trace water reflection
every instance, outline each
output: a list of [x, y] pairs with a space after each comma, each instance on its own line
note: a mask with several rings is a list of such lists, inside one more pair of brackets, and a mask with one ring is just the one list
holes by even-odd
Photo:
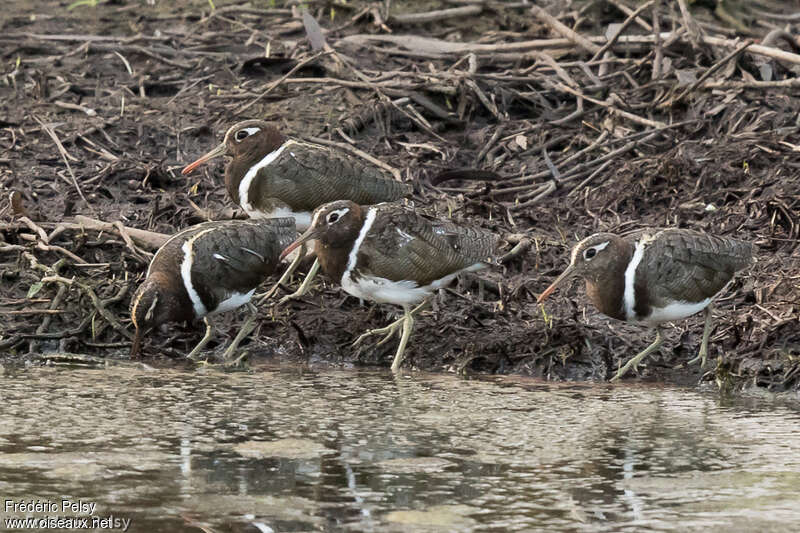
[[6, 370], [0, 381], [3, 399], [0, 415], [0, 493], [12, 500], [77, 498], [98, 503], [98, 514], [133, 518], [132, 531], [557, 531], [693, 530], [724, 531], [751, 529], [790, 531], [800, 519], [795, 490], [800, 484], [800, 413], [792, 407], [769, 400], [721, 402], [714, 396], [685, 390], [640, 386], [554, 385], [524, 380], [487, 379], [467, 381], [440, 375], [395, 378], [385, 373], [275, 369], [250, 373], [193, 372], [118, 367], [105, 370], [32, 369]]

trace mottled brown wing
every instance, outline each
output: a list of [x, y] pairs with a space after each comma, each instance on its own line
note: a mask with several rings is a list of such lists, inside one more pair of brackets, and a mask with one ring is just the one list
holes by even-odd
[[495, 235], [485, 230], [457, 225], [446, 221], [430, 220], [415, 212], [396, 205], [378, 206], [376, 218], [359, 251], [357, 266], [358, 274], [378, 276], [394, 281], [413, 280], [422, 286], [478, 263], [492, 261], [497, 239]]
[[[278, 265], [280, 252], [293, 241], [296, 235], [294, 218], [274, 218], [272, 219], [244, 220], [220, 222], [213, 230], [197, 237], [193, 247], [195, 253], [192, 268], [192, 277], [196, 289], [207, 306], [215, 305], [229, 296], [231, 291], [246, 293], [259, 285], [267, 277], [272, 274]], [[225, 288], [220, 286], [219, 280], [225, 280]]]
[[[698, 302], [716, 295], [733, 277], [735, 273], [750, 264], [754, 249], [752, 244], [734, 239], [718, 237], [694, 231], [678, 229], [660, 231], [645, 250], [642, 261], [637, 269], [637, 282], [646, 283], [650, 306], [663, 307], [672, 301]], [[639, 276], [639, 272], [646, 272], [648, 277]]]
[[259, 198], [278, 198], [296, 211], [311, 211], [322, 204], [338, 200], [349, 200], [362, 205], [368, 205], [401, 199], [410, 193], [409, 186], [387, 177], [376, 167], [340, 151], [312, 144], [296, 142], [288, 145], [275, 161], [260, 171], [261, 178], [254, 183], [255, 193]]
[[181, 263], [184, 256], [182, 249], [183, 244], [193, 236], [202, 231], [228, 223], [228, 221], [213, 221], [195, 225], [184, 229], [173, 235], [160, 247], [151, 261], [148, 270], [148, 275], [151, 270], [158, 269], [168, 272], [179, 272]]

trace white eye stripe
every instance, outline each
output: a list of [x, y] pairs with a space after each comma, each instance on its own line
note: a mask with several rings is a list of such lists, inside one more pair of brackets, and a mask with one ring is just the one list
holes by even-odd
[[[329, 224], [338, 220], [347, 213], [349, 212], [350, 208], [343, 208], [331, 212], [327, 215], [326, 219]], [[334, 214], [336, 217], [334, 218]]]
[[[243, 128], [239, 130], [235, 133], [234, 137], [237, 142], [242, 140], [261, 131], [261, 127], [249, 127], [247, 128]], [[243, 136], [240, 134], [244, 131], [247, 135]]]
[[[584, 250], [583, 255], [584, 259], [588, 261], [595, 257], [598, 252], [604, 249], [609, 245], [610, 241], [607, 241], [588, 248]], [[590, 255], [589, 252], [591, 251], [595, 252]]]

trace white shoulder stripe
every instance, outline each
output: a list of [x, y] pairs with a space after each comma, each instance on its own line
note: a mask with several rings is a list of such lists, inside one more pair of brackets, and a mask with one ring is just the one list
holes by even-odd
[[261, 169], [267, 166], [277, 159], [286, 147], [295, 142], [292, 140], [288, 140], [276, 150], [268, 154], [249, 169], [242, 180], [239, 185], [239, 195], [240, 205], [250, 217], [257, 218], [260, 214], [249, 201], [248, 191], [253, 180]]
[[189, 239], [181, 246], [184, 253], [184, 257], [181, 266], [181, 275], [185, 288], [193, 306], [197, 318], [205, 316], [208, 312], [199, 295], [192, 284], [191, 273], [194, 257], [193, 244], [199, 237], [212, 230], [211, 228], [200, 232]]
[[634, 286], [636, 270], [643, 257], [645, 249], [649, 241], [645, 238], [641, 238], [636, 244], [633, 255], [625, 271], [624, 280], [625, 282], [623, 300], [623, 306], [626, 319], [630, 321], [635, 319], [635, 290]]
[[194, 229], [190, 227], [180, 231], [170, 237], [161, 245], [152, 258], [147, 270], [145, 278], [149, 277], [153, 264], [155, 264], [157, 258], [162, 252], [162, 250], [165, 250], [171, 242], [183, 238], [184, 234]]
[[367, 211], [364, 221], [364, 223], [349, 255], [347, 265], [341, 281], [343, 288], [345, 285], [345, 279], [350, 284], [351, 280], [350, 278], [352, 270], [355, 268], [359, 249], [375, 220], [377, 212], [376, 207], [370, 207]]

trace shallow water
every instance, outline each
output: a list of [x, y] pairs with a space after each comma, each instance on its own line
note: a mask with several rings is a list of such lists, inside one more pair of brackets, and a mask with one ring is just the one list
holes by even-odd
[[[129, 531], [542, 531], [797, 531], [800, 517], [800, 412], [792, 404], [769, 399], [722, 401], [715, 395], [688, 390], [647, 386], [561, 385], [521, 379], [464, 380], [445, 375], [417, 375], [395, 378], [387, 373], [274, 369], [250, 373], [194, 372], [115, 367], [108, 369], [4, 369], [0, 382], [0, 492], [5, 502], [38, 501], [59, 507], [58, 512], [3, 512], [3, 517], [70, 517], [131, 519]], [[60, 510], [63, 499], [97, 504], [94, 514]]]

